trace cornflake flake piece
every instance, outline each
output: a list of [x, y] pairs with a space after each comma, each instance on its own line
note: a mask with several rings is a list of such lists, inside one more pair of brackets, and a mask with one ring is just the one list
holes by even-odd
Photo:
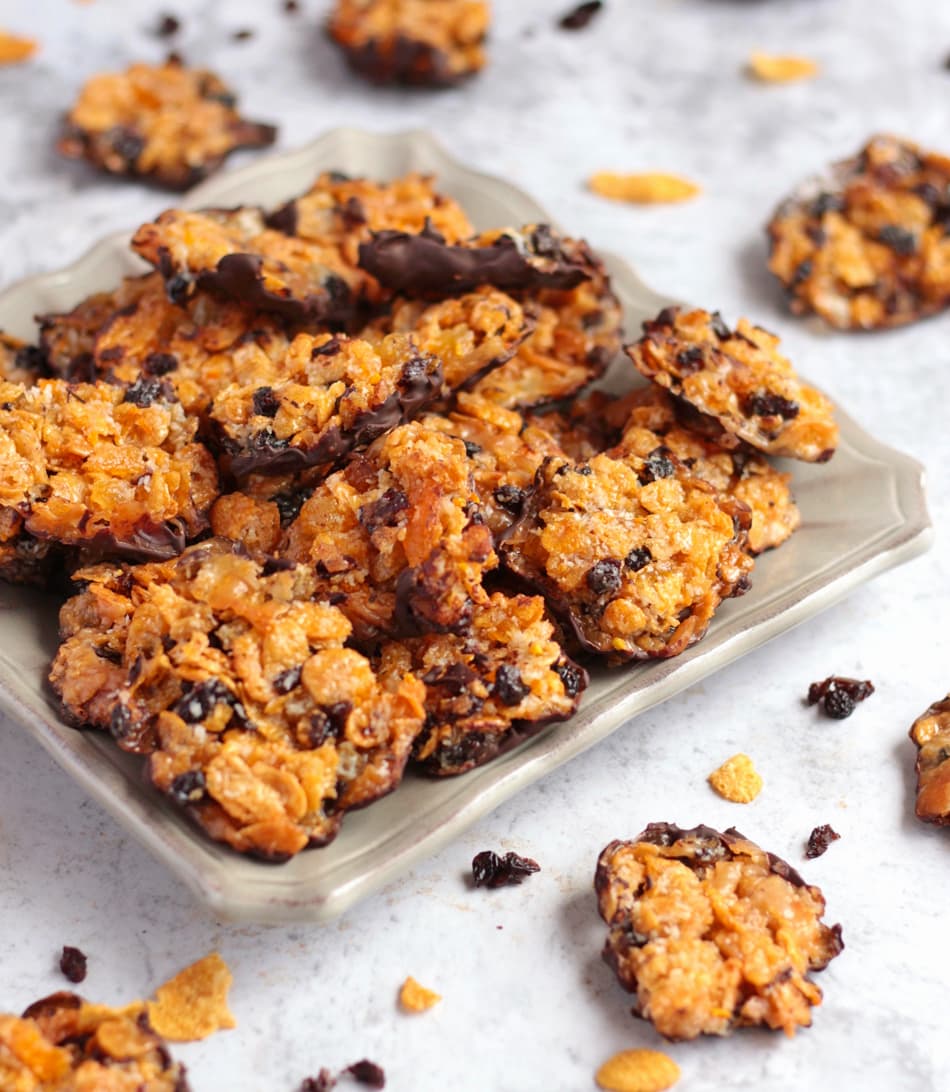
[[0, 30], [0, 65], [11, 65], [25, 61], [35, 54], [38, 48], [38, 43], [33, 39], [22, 37]]
[[402, 985], [399, 995], [399, 1004], [403, 1010], [414, 1013], [423, 1012], [431, 1008], [442, 999], [441, 995], [421, 985], [410, 975]]
[[774, 55], [756, 51], [749, 57], [748, 71], [755, 78], [763, 82], [791, 82], [815, 77], [819, 71], [818, 65], [813, 61], [804, 57], [788, 55]]
[[672, 1087], [680, 1078], [680, 1069], [672, 1059], [662, 1052], [646, 1049], [632, 1049], [617, 1053], [599, 1068], [595, 1078], [599, 1087], [610, 1092], [661, 1092]]
[[709, 784], [723, 798], [736, 803], [749, 803], [757, 797], [763, 786], [763, 780], [756, 770], [749, 756], [743, 753], [738, 753], [724, 763], [708, 777]]
[[591, 176], [588, 183], [589, 187], [594, 193], [614, 200], [645, 204], [682, 202], [693, 198], [701, 193], [701, 187], [689, 180], [677, 175], [656, 172], [623, 174], [611, 172], [598, 172]]
[[227, 994], [233, 980], [229, 968], [218, 953], [212, 953], [181, 971], [156, 991], [156, 1001], [148, 1003], [148, 1016], [151, 1027], [160, 1035], [172, 1041], [194, 1041], [204, 1039], [219, 1030], [236, 1027], [236, 1021], [227, 1006]]

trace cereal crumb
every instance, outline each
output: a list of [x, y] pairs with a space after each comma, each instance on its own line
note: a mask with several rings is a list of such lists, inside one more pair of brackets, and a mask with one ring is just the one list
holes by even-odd
[[656, 172], [623, 174], [611, 172], [598, 172], [591, 176], [588, 185], [592, 192], [614, 200], [645, 204], [682, 202], [693, 198], [701, 192], [701, 188], [691, 181], [680, 176]]
[[763, 786], [762, 778], [755, 769], [750, 757], [742, 752], [730, 758], [708, 777], [709, 784], [723, 798], [736, 803], [749, 803], [757, 797]]
[[807, 58], [789, 55], [773, 55], [755, 51], [750, 57], [748, 63], [748, 71], [755, 78], [764, 82], [789, 82], [813, 78], [818, 74], [819, 68], [815, 62]]
[[20, 63], [30, 58], [38, 49], [38, 44], [35, 40], [14, 35], [0, 29], [0, 65]]
[[410, 975], [402, 985], [399, 995], [399, 1003], [403, 1010], [416, 1013], [428, 1010], [441, 1000], [441, 995], [421, 985]]
[[232, 982], [232, 975], [224, 960], [216, 953], [212, 953], [182, 971], [156, 990], [156, 1001], [148, 1003], [148, 1015], [151, 1026], [160, 1035], [172, 1041], [193, 1041], [203, 1039], [221, 1029], [234, 1028], [236, 1023], [227, 1006], [227, 994]]
[[839, 840], [841, 836], [827, 823], [814, 828], [808, 838], [805, 855], [809, 860], [822, 856], [833, 841]]
[[598, 1069], [595, 1079], [599, 1087], [610, 1092], [661, 1092], [672, 1087], [680, 1078], [680, 1069], [672, 1059], [662, 1052], [646, 1049], [634, 1049], [618, 1052]]

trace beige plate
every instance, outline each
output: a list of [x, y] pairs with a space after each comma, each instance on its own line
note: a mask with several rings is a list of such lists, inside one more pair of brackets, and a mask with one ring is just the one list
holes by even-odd
[[[73, 731], [63, 723], [43, 681], [56, 646], [56, 604], [36, 592], [0, 586], [0, 705], [21, 729], [32, 734], [111, 814], [192, 888], [220, 917], [265, 922], [329, 920], [433, 852], [504, 800], [600, 740], [637, 715], [827, 607], [875, 575], [926, 550], [933, 539], [922, 486], [922, 469], [915, 461], [875, 441], [841, 413], [841, 446], [830, 465], [795, 467], [796, 494], [804, 526], [783, 549], [758, 561], [751, 592], [722, 606], [703, 641], [677, 659], [597, 674], [578, 714], [495, 761], [460, 778], [432, 781], [409, 776], [399, 791], [365, 811], [349, 816], [338, 839], [328, 848], [306, 852], [279, 867], [245, 859], [210, 841], [141, 780], [141, 761], [120, 752], [104, 734]], [[504, 181], [471, 170], [452, 159], [431, 137], [421, 132], [381, 135], [343, 129], [331, 132], [299, 151], [268, 157], [197, 187], [183, 203], [190, 207], [277, 203], [303, 190], [322, 169], [386, 178], [416, 169], [437, 172], [441, 188], [462, 202], [479, 228], [551, 220], [530, 197]], [[141, 270], [122, 233], [105, 239], [68, 269], [22, 281], [0, 295], [0, 327], [25, 338], [34, 336], [32, 315], [69, 309], [90, 292], [113, 287], [121, 275]], [[606, 255], [631, 331], [670, 302], [651, 291], [620, 258]]]

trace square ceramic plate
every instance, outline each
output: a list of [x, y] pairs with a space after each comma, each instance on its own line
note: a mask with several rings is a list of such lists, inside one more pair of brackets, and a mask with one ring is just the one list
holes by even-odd
[[[264, 922], [329, 920], [445, 844], [477, 818], [644, 711], [834, 603], [869, 578], [926, 550], [932, 539], [919, 464], [874, 440], [840, 412], [841, 445], [831, 464], [821, 467], [796, 464], [794, 482], [804, 525], [784, 548], [757, 561], [752, 591], [720, 608], [704, 640], [676, 659], [597, 673], [578, 714], [464, 777], [435, 781], [409, 776], [397, 792], [363, 812], [349, 815], [336, 842], [277, 866], [243, 858], [209, 840], [141, 779], [141, 760], [120, 752], [104, 734], [73, 731], [63, 723], [44, 682], [56, 645], [56, 603], [34, 591], [0, 586], [0, 706], [14, 722], [4, 729], [29, 731], [111, 814], [185, 882], [221, 917]], [[424, 132], [379, 135], [344, 129], [333, 131], [296, 152], [272, 156], [201, 185], [184, 200], [185, 207], [275, 204], [303, 191], [320, 171], [333, 168], [383, 179], [415, 169], [437, 173], [441, 188], [462, 202], [478, 228], [551, 220], [530, 197], [502, 180], [474, 172], [453, 159]], [[19, 282], [0, 295], [0, 328], [32, 339], [34, 314], [68, 309], [89, 293], [113, 287], [121, 276], [143, 268], [128, 248], [128, 232], [108, 237], [68, 269]], [[628, 333], [670, 302], [656, 294], [618, 257], [604, 255], [625, 308]], [[614, 379], [629, 374], [629, 364], [617, 363]]]

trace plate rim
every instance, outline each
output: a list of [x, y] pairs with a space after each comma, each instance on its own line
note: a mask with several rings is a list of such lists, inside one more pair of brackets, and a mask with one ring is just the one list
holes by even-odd
[[[175, 874], [218, 919], [257, 923], [327, 922], [406, 871], [414, 862], [438, 851], [474, 822], [532, 782], [549, 773], [648, 710], [839, 601], [865, 581], [928, 550], [935, 534], [927, 508], [923, 467], [916, 459], [876, 439], [836, 406], [843, 434], [857, 453], [888, 468], [901, 523], [883, 529], [849, 556], [847, 569], [827, 578], [819, 570], [794, 602], [787, 591], [771, 597], [766, 615], [750, 622], [737, 618], [719, 626], [720, 642], [707, 651], [701, 643], [656, 670], [652, 679], [621, 694], [604, 694], [562, 725], [554, 746], [523, 752], [516, 766], [501, 760], [491, 768], [505, 772], [454, 808], [452, 815], [376, 867], [334, 884], [331, 891], [288, 893], [296, 881], [280, 882], [283, 867], [257, 861], [252, 891], [233, 866], [247, 861], [214, 842], [157, 797], [138, 796], [112, 756], [112, 741], [89, 733], [76, 734], [83, 746], [71, 746], [10, 688], [0, 661], [0, 710], [38, 741], [60, 766], [124, 828]], [[197, 208], [221, 201], [214, 195], [254, 184], [262, 177], [291, 171], [353, 143], [406, 149], [431, 161], [433, 170], [447, 169], [509, 198], [544, 222], [556, 223], [527, 191], [499, 176], [467, 166], [425, 129], [378, 132], [340, 126], [295, 149], [273, 153], [202, 182], [178, 201], [179, 207]], [[81, 282], [84, 269], [126, 252], [130, 231], [114, 231], [99, 239], [66, 267], [20, 279], [0, 291], [0, 310], [23, 308], [18, 300]], [[674, 301], [652, 290], [623, 256], [598, 248], [625, 295], [648, 297], [659, 309]], [[591, 730], [605, 711], [598, 707], [609, 699], [614, 714]]]

